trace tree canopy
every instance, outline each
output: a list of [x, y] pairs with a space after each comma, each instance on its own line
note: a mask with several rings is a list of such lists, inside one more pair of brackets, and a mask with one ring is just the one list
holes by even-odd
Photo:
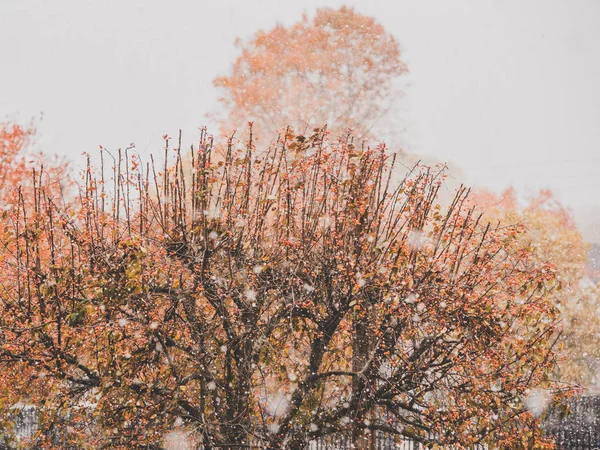
[[249, 41], [237, 41], [241, 52], [234, 64], [230, 74], [216, 78], [214, 84], [222, 90], [221, 104], [224, 108], [222, 126], [227, 133], [236, 128], [244, 127], [248, 120], [254, 121], [255, 129], [269, 137], [278, 129], [291, 126], [301, 134], [310, 134], [313, 129], [327, 123], [330, 129], [340, 132], [352, 127], [356, 136], [366, 136], [374, 125], [397, 101], [395, 81], [408, 70], [401, 58], [400, 48], [395, 38], [373, 19], [344, 6], [337, 10], [326, 8], [318, 9], [314, 17], [304, 16], [302, 20], [289, 27], [279, 25], [269, 31], [260, 31]]
[[[190, 155], [191, 168], [184, 168], [182, 148], [175, 148], [175, 161], [160, 169], [125, 152], [118, 152], [114, 174], [88, 166], [78, 201], [64, 207], [44, 185], [33, 185], [29, 201], [17, 202], [3, 216], [0, 298], [0, 364], [5, 375], [0, 382], [0, 410], [7, 430], [17, 402], [35, 405], [40, 413], [40, 428], [31, 441], [43, 448], [77, 445], [81, 448], [160, 448], [174, 430], [197, 442], [216, 444], [259, 444], [272, 449], [303, 449], [309, 440], [337, 433], [379, 430], [433, 445], [493, 442], [503, 448], [544, 448], [548, 444], [523, 402], [532, 388], [551, 387], [547, 378], [554, 365], [559, 313], [551, 298], [558, 284], [554, 266], [535, 257], [521, 239], [527, 231], [520, 225], [492, 225], [467, 204], [468, 191], [462, 187], [447, 208], [436, 201], [445, 174], [435, 168], [417, 167], [402, 183], [392, 180], [395, 159], [384, 148], [356, 148], [351, 140], [337, 141], [321, 130], [308, 137], [288, 134], [260, 149], [250, 140], [242, 146], [230, 140], [219, 157], [206, 133]], [[168, 137], [165, 155], [173, 154]]]
[[597, 389], [600, 383], [597, 377], [597, 372], [600, 365], [600, 338], [597, 331], [600, 325], [600, 316], [598, 309], [600, 305], [599, 286], [588, 275], [588, 256], [589, 244], [585, 242], [570, 213], [554, 196], [551, 191], [542, 191], [527, 203], [520, 204], [514, 191], [510, 189], [498, 196], [487, 192], [479, 192], [471, 198], [486, 214], [489, 219], [495, 218], [506, 224], [521, 224], [529, 230], [523, 237], [523, 244], [528, 245], [533, 255], [541, 261], [550, 261], [554, 263], [561, 287], [554, 292], [554, 302], [560, 310], [564, 328], [560, 341], [562, 357], [555, 373], [557, 379], [573, 383], [588, 389]]
[[[44, 183], [48, 189], [52, 189], [56, 193], [62, 194], [65, 187], [72, 186], [70, 179], [66, 176], [69, 166], [65, 162], [56, 157], [50, 157], [40, 152], [33, 151], [32, 146], [36, 130], [33, 124], [26, 126], [14, 123], [0, 123], [0, 201], [8, 207], [20, 194], [20, 190], [25, 190], [31, 188], [32, 184]], [[28, 196], [24, 195], [21, 200]]]

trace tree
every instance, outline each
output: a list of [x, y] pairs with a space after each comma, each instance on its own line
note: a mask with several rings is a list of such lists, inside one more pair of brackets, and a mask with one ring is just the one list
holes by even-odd
[[30, 147], [36, 130], [32, 123], [26, 127], [18, 124], [8, 123], [0, 124], [0, 201], [5, 204], [10, 204], [19, 195], [18, 188], [27, 189], [31, 187], [33, 183], [39, 183], [43, 182], [49, 187], [57, 192], [61, 192], [64, 188], [70, 184], [68, 179], [65, 175], [68, 170], [68, 164], [56, 157], [51, 158], [39, 152], [32, 151]]
[[554, 301], [560, 310], [564, 328], [560, 341], [562, 348], [560, 362], [554, 375], [563, 381], [577, 384], [586, 388], [596, 387], [599, 381], [596, 377], [600, 359], [600, 338], [595, 331], [600, 324], [600, 316], [598, 312], [600, 305], [599, 287], [585, 274], [588, 264], [587, 257], [589, 246], [579, 231], [570, 213], [554, 196], [551, 191], [542, 191], [527, 204], [520, 205], [513, 190], [509, 189], [499, 196], [482, 191], [472, 197], [472, 201], [485, 210], [488, 218], [496, 218], [504, 223], [511, 224], [521, 223], [530, 231], [522, 237], [523, 244], [529, 246], [534, 257], [541, 261], [551, 261], [554, 265], [561, 286], [553, 295]]
[[242, 53], [235, 62], [230, 75], [216, 78], [214, 84], [225, 93], [220, 99], [226, 114], [221, 126], [227, 134], [251, 120], [255, 122], [255, 129], [269, 136], [276, 130], [291, 126], [302, 134], [311, 134], [314, 127], [327, 123], [330, 129], [342, 134], [346, 128], [352, 128], [357, 136], [364, 137], [384, 114], [395, 102], [395, 80], [407, 71], [396, 39], [371, 17], [364, 16], [347, 7], [336, 10], [325, 8], [319, 9], [311, 20], [305, 15], [302, 20], [288, 28], [280, 25], [268, 32], [260, 31], [248, 42], [237, 41]]
[[[547, 380], [554, 363], [558, 313], [550, 297], [558, 284], [552, 266], [539, 261], [521, 242], [524, 227], [492, 225], [466, 205], [468, 191], [461, 188], [447, 210], [435, 202], [444, 174], [432, 168], [418, 168], [400, 184], [391, 180], [395, 160], [384, 148], [355, 148], [350, 141], [333, 141], [322, 130], [308, 137], [288, 134], [259, 152], [251, 139], [241, 148], [231, 139], [218, 159], [206, 134], [191, 155], [192, 171], [186, 176], [180, 147], [175, 150], [176, 162], [159, 171], [119, 151], [110, 191], [110, 175], [88, 168], [78, 206], [61, 207], [42, 185], [32, 191], [32, 207], [16, 203], [4, 219], [0, 331], [0, 364], [14, 376], [1, 380], [0, 405], [7, 422], [12, 404], [23, 398], [40, 409], [40, 430], [32, 441], [42, 448], [75, 445], [85, 448], [158, 448], [176, 432], [205, 445], [258, 444], [274, 449], [304, 449], [309, 440], [337, 433], [377, 430], [431, 444], [464, 446], [490, 441], [502, 448], [550, 448], [522, 401], [532, 387], [551, 387]], [[357, 365], [351, 354], [358, 322], [367, 338], [367, 356]]]
[[26, 147], [33, 132], [33, 128], [24, 128], [15, 124], [0, 124], [0, 190], [4, 195], [9, 191], [11, 186], [18, 185], [25, 173], [27, 174], [26, 163], [21, 151]]
[[[35, 127], [31, 124], [27, 126], [11, 123], [0, 124], [0, 203], [1, 215], [0, 240], [3, 244], [0, 259], [2, 265], [15, 263], [31, 277], [30, 261], [23, 258], [23, 254], [14, 246], [9, 244], [16, 237], [27, 231], [23, 228], [14, 228], [9, 225], [16, 210], [30, 213], [29, 219], [34, 218], [38, 211], [35, 206], [34, 194], [42, 184], [49, 197], [61, 205], [65, 199], [64, 190], [74, 186], [65, 175], [68, 165], [56, 158], [50, 158], [32, 150], [31, 146], [35, 133]], [[2, 362], [3, 374], [2, 388], [10, 385], [10, 389], [0, 401], [2, 410], [6, 413], [1, 418], [0, 427], [3, 431], [11, 429], [12, 419], [18, 405], [29, 406], [21, 402], [29, 396], [27, 386], [23, 384], [23, 378], [33, 373], [24, 366], [22, 372], [16, 372], [13, 365], [3, 358]], [[6, 343], [5, 323], [0, 318], [0, 346]], [[13, 279], [9, 272], [0, 274], [0, 284], [11, 283]], [[2, 316], [11, 314], [10, 307], [5, 309], [6, 301], [2, 298]], [[26, 222], [28, 217], [21, 217]]]

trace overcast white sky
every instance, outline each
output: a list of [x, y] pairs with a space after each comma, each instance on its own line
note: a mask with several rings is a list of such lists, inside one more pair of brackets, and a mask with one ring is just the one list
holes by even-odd
[[400, 40], [410, 72], [406, 79], [405, 97], [399, 98], [406, 149], [452, 162], [463, 169], [466, 178], [477, 186], [498, 190], [513, 184], [524, 195], [549, 186], [577, 212], [589, 238], [600, 224], [600, 0], [412, 0], [322, 1], [252, 0], [169, 0], [0, 0], [0, 41], [3, 45], [0, 72], [0, 121], [13, 120], [25, 122], [43, 112], [39, 143], [45, 151], [64, 154], [79, 162], [83, 151], [94, 152], [100, 144], [113, 149], [135, 142], [140, 152], [159, 149], [163, 133], [175, 134], [180, 127], [190, 135], [207, 122], [205, 114], [213, 108], [216, 97], [211, 80], [228, 71], [236, 55], [235, 37], [250, 37], [258, 28], [269, 29], [277, 23], [290, 24], [321, 6], [354, 5], [359, 12], [373, 16]]

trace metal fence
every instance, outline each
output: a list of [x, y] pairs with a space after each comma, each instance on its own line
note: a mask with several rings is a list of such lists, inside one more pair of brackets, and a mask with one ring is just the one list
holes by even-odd
[[[423, 448], [419, 443], [408, 439], [404, 439], [394, 438], [384, 433], [378, 432], [371, 437], [369, 445], [369, 450], [419, 450]], [[350, 450], [354, 448], [352, 444], [351, 439], [347, 436], [337, 435], [322, 438], [318, 440], [312, 441], [309, 445], [307, 450]]]
[[[369, 450], [425, 450], [424, 446], [413, 440], [400, 437], [379, 431], [373, 433], [367, 438]], [[15, 409], [14, 421], [15, 427], [13, 432], [17, 442], [23, 440], [34, 435], [38, 428], [37, 415], [34, 406], [26, 406]], [[355, 448], [349, 435], [340, 433], [326, 436], [314, 440], [309, 443], [306, 450], [351, 450]], [[249, 445], [233, 444], [213, 445], [199, 444], [195, 450], [262, 450], [264, 447], [260, 445]], [[0, 450], [8, 449], [0, 444]]]
[[30, 405], [26, 405], [18, 408], [18, 412], [15, 416], [15, 424], [14, 435], [17, 440], [22, 440], [27, 438], [31, 436], [36, 432], [37, 428], [37, 415], [34, 407]]
[[596, 450], [600, 449], [600, 431], [595, 429], [583, 429], [581, 430], [559, 430], [553, 435], [556, 445], [556, 450]]
[[569, 404], [569, 414], [565, 416], [560, 410], [550, 411], [545, 425], [546, 431], [555, 441], [557, 450], [600, 450], [600, 396], [584, 396]]
[[[571, 413], [564, 418], [559, 412], [551, 412], [546, 422], [546, 431], [555, 441], [557, 450], [600, 450], [600, 397], [585, 397], [571, 404]], [[369, 450], [422, 450], [426, 448], [416, 441], [377, 431], [370, 434], [368, 446]], [[34, 435], [38, 427], [36, 410], [33, 406], [27, 405], [14, 408], [14, 436], [18, 442]], [[350, 436], [346, 434], [336, 434], [314, 440], [309, 443], [307, 450], [350, 450], [354, 448]], [[262, 446], [253, 446], [230, 444], [231, 445], [217, 446], [213, 445], [209, 448], [215, 450], [232, 450], [251, 449], [260, 450]], [[206, 450], [202, 443], [196, 450]], [[484, 446], [479, 446], [476, 450], [484, 449]], [[7, 448], [0, 445], [0, 450]]]

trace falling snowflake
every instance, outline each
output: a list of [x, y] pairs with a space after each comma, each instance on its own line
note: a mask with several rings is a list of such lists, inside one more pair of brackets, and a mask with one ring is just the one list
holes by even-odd
[[551, 402], [551, 395], [548, 391], [541, 389], [533, 389], [526, 398], [525, 403], [526, 408], [536, 417], [539, 417], [545, 410]]
[[315, 289], [314, 287], [310, 285], [305, 283], [303, 287], [306, 292], [310, 293], [314, 291]]
[[419, 231], [415, 231], [413, 230], [408, 233], [407, 239], [407, 243], [412, 250], [419, 250], [423, 249], [426, 244], [426, 237], [424, 233]]

